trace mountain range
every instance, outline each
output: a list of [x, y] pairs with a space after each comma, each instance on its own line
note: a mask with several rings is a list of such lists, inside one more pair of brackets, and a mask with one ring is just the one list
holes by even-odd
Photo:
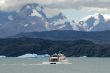
[[81, 19], [77, 22], [74, 20], [70, 22], [66, 16], [61, 12], [59, 12], [55, 15], [51, 17], [48, 17], [46, 12], [44, 11], [45, 9], [45, 7], [39, 4], [38, 4], [32, 3], [34, 4], [28, 4], [24, 5], [21, 9], [19, 9], [16, 11], [7, 12], [3, 11], [0, 11], [0, 55], [3, 55], [9, 57], [16, 57], [27, 53], [46, 54], [52, 54], [60, 51], [69, 57], [73, 56], [78, 57], [82, 56], [95, 57], [110, 57], [110, 33], [110, 15], [97, 13], [98, 14], [89, 15]]
[[18, 11], [8, 12], [6, 12], [0, 11], [0, 37], [8, 36], [13, 35], [24, 32], [29, 32], [42, 31], [57, 30], [72, 30], [72, 26], [71, 26], [69, 21], [67, 19], [62, 13], [58, 13], [58, 15], [56, 15], [50, 18], [47, 18], [46, 13], [44, 11], [44, 7], [38, 4], [28, 4], [24, 6]]
[[20, 10], [9, 12], [0, 11], [0, 36], [1, 38], [9, 36], [11, 36], [22, 33], [31, 32], [39, 32], [46, 31], [61, 30], [65, 30], [80, 31], [84, 31], [88, 32], [95, 31], [103, 31], [110, 30], [109, 27], [110, 29], [110, 15], [102, 14], [96, 13], [98, 14], [90, 15], [88, 16], [83, 18], [78, 22], [73, 22], [75, 21], [74, 19], [72, 24], [71, 22], [70, 22], [66, 16], [62, 13], [61, 12], [56, 15], [52, 17], [47, 17], [47, 15], [44, 11], [45, 7], [44, 7], [41, 5], [33, 3], [34, 4], [27, 4], [23, 6]]

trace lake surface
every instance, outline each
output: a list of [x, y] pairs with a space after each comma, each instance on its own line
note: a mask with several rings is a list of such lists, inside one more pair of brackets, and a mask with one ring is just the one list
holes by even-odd
[[48, 60], [47, 58], [43, 59], [45, 58], [0, 58], [0, 73], [110, 73], [110, 58], [67, 58], [70, 60], [68, 61], [72, 63], [73, 64], [61, 65], [46, 65], [40, 64], [44, 61]]

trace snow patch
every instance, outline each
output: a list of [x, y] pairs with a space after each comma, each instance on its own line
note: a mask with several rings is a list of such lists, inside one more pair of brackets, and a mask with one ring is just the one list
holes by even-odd
[[77, 22], [73, 20], [71, 23], [70, 23], [73, 29], [74, 30], [79, 31], [78, 24], [79, 23], [75, 23]]
[[36, 23], [37, 22], [32, 22], [32, 25], [35, 25]]
[[28, 27], [29, 24], [25, 24], [24, 27]]
[[[81, 19], [80, 21], [86, 21], [90, 18], [93, 17], [97, 20], [99, 20], [99, 16], [98, 18], [99, 13], [97, 13], [93, 15], [89, 15]], [[101, 15], [102, 15], [102, 14], [101, 13]]]
[[26, 8], [28, 9], [32, 9], [31, 8], [28, 4]]
[[40, 15], [39, 12], [34, 9], [32, 9], [33, 13], [29, 16], [35, 16], [42, 17], [41, 13]]
[[[93, 17], [97, 20], [99, 20], [99, 16], [98, 18], [99, 13], [97, 13], [93, 15], [89, 15], [81, 19], [80, 21], [85, 21], [92, 17]], [[110, 19], [110, 15], [108, 14], [101, 14], [104, 18], [106, 20]]]
[[56, 21], [53, 22], [54, 26], [56, 26], [60, 24], [65, 24], [66, 21], [67, 23], [67, 19], [58, 19], [60, 20]]
[[47, 30], [50, 30], [49, 25], [49, 23], [47, 22], [45, 22], [45, 26]]
[[65, 27], [67, 26], [65, 25], [59, 26], [60, 30], [61, 29]]
[[39, 6], [35, 8], [39, 11], [43, 10], [41, 8], [41, 7], [40, 8]]
[[106, 21], [110, 19], [110, 15], [108, 14], [103, 14], [104, 18]]
[[8, 18], [10, 21], [14, 20], [12, 15], [9, 15]]

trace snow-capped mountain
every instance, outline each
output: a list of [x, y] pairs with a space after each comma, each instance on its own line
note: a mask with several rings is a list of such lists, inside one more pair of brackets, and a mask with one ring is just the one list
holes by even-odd
[[85, 31], [101, 31], [110, 30], [110, 15], [102, 14], [97, 13], [97, 14], [87, 16], [81, 19], [78, 23], [73, 20], [73, 23], [70, 23], [65, 15], [62, 14], [64, 13], [56, 13], [58, 14], [54, 16], [49, 18], [49, 17], [45, 15], [47, 15], [44, 10], [45, 10], [45, 7], [41, 6], [43, 5], [35, 4], [29, 4], [25, 5], [19, 10], [11, 12], [6, 12], [0, 11], [0, 37], [4, 37], [11, 36], [21, 33], [28, 32], [37, 32], [44, 31], [61, 30], [68, 30]]
[[48, 27], [51, 29], [49, 30], [72, 30], [72, 27], [70, 23], [67, 19], [67, 17], [66, 17], [61, 13], [58, 14], [58, 15], [51, 17], [53, 18], [48, 18], [48, 20], [47, 20], [49, 24], [48, 23]]
[[44, 10], [44, 7], [41, 5], [34, 3], [32, 4], [28, 4], [21, 8], [19, 14], [23, 16], [36, 16], [42, 18], [46, 18], [46, 15], [43, 10]]
[[81, 19], [78, 25], [80, 31], [101, 31], [110, 30], [110, 15], [102, 14], [96, 13], [98, 14], [90, 15]]
[[45, 12], [44, 11], [44, 7], [42, 5], [36, 4], [28, 4], [26, 5], [25, 5], [19, 10], [11, 12], [4, 12], [0, 11], [0, 37], [9, 36], [11, 36], [19, 33], [26, 32], [33, 32], [44, 31], [59, 30], [72, 30], [71, 25], [68, 21], [66, 17], [61, 13], [58, 13], [58, 15], [56, 15], [50, 18], [47, 17]]

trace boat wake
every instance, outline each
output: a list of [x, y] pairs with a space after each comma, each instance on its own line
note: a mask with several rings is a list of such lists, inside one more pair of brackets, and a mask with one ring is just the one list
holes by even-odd
[[72, 64], [68, 62], [43, 62], [42, 64], [44, 65], [55, 64]]
[[44, 65], [42, 63], [34, 64], [30, 64], [23, 63], [19, 64], [1, 64], [4, 66], [8, 66], [6, 65], [10, 66], [8, 65], [13, 66], [33, 66], [40, 65]]
[[[39, 66], [46, 65], [50, 65], [50, 63], [48, 62], [43, 62], [43, 63], [31, 64], [23, 63], [19, 64], [21, 63], [17, 64], [0, 64], [3, 66]], [[64, 62], [62, 63], [58, 62], [56, 63], [59, 64], [70, 64], [72, 63]]]

